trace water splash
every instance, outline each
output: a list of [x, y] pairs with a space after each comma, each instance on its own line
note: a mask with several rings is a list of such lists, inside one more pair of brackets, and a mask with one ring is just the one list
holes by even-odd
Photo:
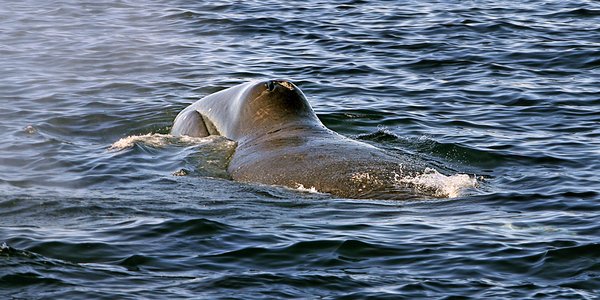
[[319, 191], [313, 186], [308, 187], [308, 188], [301, 184], [297, 184], [295, 190], [302, 192], [314, 194], [323, 194], [323, 193]]
[[402, 176], [395, 173], [395, 182], [402, 184], [410, 184], [417, 190], [415, 191], [431, 194], [436, 197], [453, 198], [459, 197], [465, 189], [476, 187], [478, 183], [476, 177], [465, 174], [457, 174], [448, 176], [440, 173], [436, 170], [431, 168], [426, 168], [423, 173], [412, 176]]
[[118, 151], [131, 148], [136, 144], [143, 144], [155, 148], [162, 148], [168, 145], [176, 144], [179, 145], [190, 145], [211, 144], [225, 139], [231, 143], [236, 143], [221, 136], [196, 137], [182, 136], [175, 136], [168, 134], [148, 133], [150, 134], [138, 135], [133, 135], [120, 139], [112, 144], [108, 149], [110, 151]]

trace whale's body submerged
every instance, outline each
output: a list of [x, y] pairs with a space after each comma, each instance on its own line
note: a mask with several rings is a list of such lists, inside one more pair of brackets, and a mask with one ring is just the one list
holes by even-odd
[[210, 95], [199, 100], [179, 113], [170, 132], [174, 135], [186, 135], [200, 137], [211, 135], [221, 135], [238, 143], [237, 147], [229, 163], [227, 171], [232, 178], [238, 181], [287, 186], [293, 188], [313, 188], [320, 192], [351, 198], [387, 198], [402, 199], [418, 197], [413, 185], [402, 179], [420, 174], [424, 171], [425, 166], [405, 157], [393, 155], [371, 145], [350, 139], [327, 129], [319, 120], [300, 89], [290, 82], [282, 80], [258, 81], [241, 84]]

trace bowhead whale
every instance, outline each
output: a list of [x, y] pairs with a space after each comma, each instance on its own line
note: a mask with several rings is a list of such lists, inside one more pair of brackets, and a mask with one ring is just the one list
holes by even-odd
[[422, 173], [425, 168], [424, 164], [404, 156], [389, 153], [372, 145], [345, 137], [325, 127], [317, 117], [302, 91], [289, 80], [267, 80], [244, 83], [204, 97], [177, 114], [170, 133], [175, 136], [186, 135], [196, 137], [220, 135], [238, 143], [236, 149], [230, 160], [227, 171], [233, 180], [299, 188], [311, 188], [340, 197], [361, 198], [405, 199], [417, 197], [414, 186], [400, 179]]

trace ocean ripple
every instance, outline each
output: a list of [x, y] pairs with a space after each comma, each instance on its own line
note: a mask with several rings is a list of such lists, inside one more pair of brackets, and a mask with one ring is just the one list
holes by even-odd
[[[0, 138], [0, 294], [15, 298], [93, 299], [238, 298], [494, 298], [595, 299], [600, 289], [599, 243], [600, 77], [600, 5], [593, 1], [376, 2], [359, 0], [309, 1], [301, 4], [273, 1], [95, 1], [24, 1], [4, 1], [0, 7], [0, 70]], [[233, 182], [226, 173], [227, 157], [236, 146], [230, 141], [212, 137], [204, 139], [175, 138], [167, 134], [177, 113], [201, 97], [245, 81], [268, 78], [290, 78], [302, 89], [323, 123], [334, 131], [395, 153], [420, 158], [439, 170], [439, 176], [469, 173], [468, 182], [477, 184], [451, 199], [426, 199], [409, 201], [337, 199], [329, 195], [270, 186]]]

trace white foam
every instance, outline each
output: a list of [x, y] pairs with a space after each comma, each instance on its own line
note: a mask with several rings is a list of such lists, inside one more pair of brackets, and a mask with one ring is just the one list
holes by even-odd
[[296, 189], [297, 190], [303, 192], [319, 194], [323, 194], [317, 190], [314, 186], [312, 186], [308, 188], [305, 187], [301, 184], [297, 184]]
[[476, 187], [477, 183], [476, 177], [463, 174], [458, 174], [447, 176], [440, 173], [436, 169], [426, 168], [424, 173], [413, 176], [407, 176], [401, 177], [396, 174], [395, 180], [399, 183], [409, 184], [414, 186], [419, 191], [432, 192], [433, 196], [440, 197], [454, 198], [460, 196], [462, 191], [468, 188]]
[[220, 136], [211, 136], [199, 138], [198, 137], [180, 136], [174, 136], [167, 134], [149, 133], [151, 134], [139, 135], [134, 135], [119, 139], [107, 149], [110, 150], [118, 151], [131, 148], [136, 144], [142, 144], [156, 148], [161, 148], [171, 144], [193, 145], [209, 143], [221, 138]]

